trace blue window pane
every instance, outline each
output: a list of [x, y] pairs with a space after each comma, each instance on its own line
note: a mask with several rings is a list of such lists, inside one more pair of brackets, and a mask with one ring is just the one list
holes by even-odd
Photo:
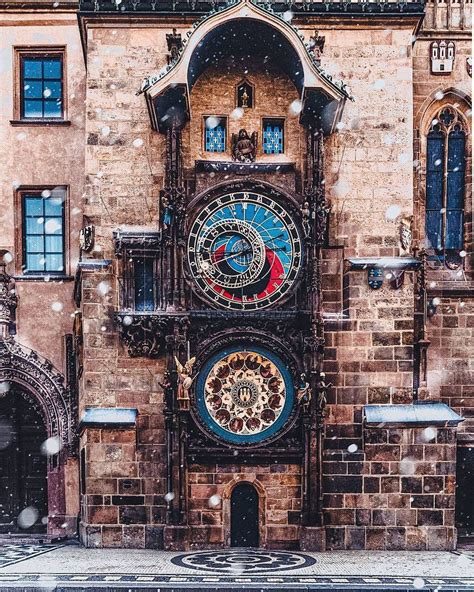
[[439, 132], [430, 132], [427, 141], [427, 164], [426, 187], [426, 207], [428, 210], [441, 209], [443, 206], [443, 178], [444, 156], [444, 135]]
[[426, 211], [426, 236], [429, 242], [429, 247], [439, 250], [442, 248], [442, 215], [440, 211]]
[[44, 271], [45, 265], [44, 267], [45, 260], [43, 254], [29, 254], [28, 252], [26, 259], [26, 271], [34, 272], [35, 271]]
[[153, 288], [154, 284], [153, 260], [148, 258], [141, 260], [134, 260], [134, 267], [135, 293], [135, 309], [138, 311], [150, 311], [154, 310], [154, 292]]
[[50, 118], [60, 118], [62, 115], [62, 106], [61, 101], [44, 101], [44, 116]]
[[43, 236], [26, 236], [26, 249], [28, 253], [44, 253], [44, 247]]
[[60, 81], [45, 81], [44, 84], [43, 96], [47, 99], [56, 99], [61, 98], [61, 86], [62, 86]]
[[26, 218], [26, 234], [31, 235], [36, 235], [44, 233], [44, 221], [40, 218]]
[[47, 235], [45, 238], [45, 251], [48, 253], [62, 253], [63, 247], [63, 243], [62, 236], [53, 236]]
[[448, 171], [459, 170], [465, 170], [465, 134], [461, 131], [454, 131], [449, 134], [448, 141]]
[[57, 255], [45, 254], [46, 263], [45, 267], [46, 271], [56, 272], [60, 272], [64, 270], [63, 262], [63, 258], [61, 254]]
[[44, 78], [49, 79], [59, 79], [62, 77], [62, 73], [61, 60], [59, 59], [48, 59], [43, 61], [44, 74]]
[[463, 220], [464, 216], [462, 211], [448, 211], [446, 218], [446, 249], [452, 249], [461, 250], [463, 247]]
[[23, 74], [25, 79], [29, 78], [42, 79], [42, 61], [34, 59], [23, 59]]
[[210, 118], [206, 121], [205, 136], [205, 150], [209, 152], [225, 152], [226, 148], [226, 129], [225, 122], [221, 121], [214, 127], [208, 127], [208, 122], [213, 120], [215, 118]]
[[448, 141], [448, 160], [447, 183], [447, 209], [464, 209], [464, 203], [465, 169], [465, 134], [461, 131], [454, 131], [449, 134]]
[[62, 216], [62, 209], [63, 205], [62, 203], [62, 199], [58, 197], [51, 197], [44, 200], [45, 214], [48, 216]]
[[62, 218], [47, 218], [44, 225], [45, 233], [49, 235], [62, 235]]
[[43, 116], [42, 104], [42, 100], [25, 100], [24, 105], [24, 117], [39, 118]]
[[23, 60], [22, 82], [23, 86], [22, 105], [22, 111], [21, 116], [25, 118], [62, 118], [62, 59], [58, 58], [43, 57], [45, 58], [32, 58]]
[[263, 135], [263, 152], [266, 154], [279, 154], [283, 153], [283, 123], [277, 122], [273, 122], [264, 124]]
[[27, 216], [43, 216], [43, 202], [42, 198], [25, 197], [25, 210]]
[[24, 88], [24, 94], [26, 98], [34, 98], [41, 99], [43, 95], [43, 86], [41, 81], [36, 81], [31, 80], [25, 81]]

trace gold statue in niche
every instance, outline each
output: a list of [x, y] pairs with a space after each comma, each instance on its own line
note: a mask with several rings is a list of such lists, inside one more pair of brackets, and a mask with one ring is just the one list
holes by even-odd
[[242, 80], [237, 87], [236, 97], [237, 101], [237, 107], [245, 109], [252, 108], [254, 107], [254, 87], [251, 83], [246, 80]]

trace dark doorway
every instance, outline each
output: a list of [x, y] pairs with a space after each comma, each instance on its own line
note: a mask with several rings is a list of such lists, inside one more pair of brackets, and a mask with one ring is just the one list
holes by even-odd
[[460, 538], [474, 538], [474, 500], [473, 487], [474, 465], [474, 447], [458, 447], [457, 452], [457, 474], [456, 479], [457, 483], [456, 496], [456, 524]]
[[[47, 514], [47, 460], [41, 451], [41, 445], [47, 438], [44, 422], [35, 401], [30, 396], [19, 391], [14, 387], [0, 398], [0, 533], [9, 533], [13, 532], [32, 533], [44, 532], [46, 527], [42, 520]], [[33, 508], [22, 515], [23, 517], [18, 525], [17, 517], [26, 508]]]
[[231, 497], [231, 547], [259, 547], [259, 497], [255, 488], [250, 483], [240, 483], [233, 489]]

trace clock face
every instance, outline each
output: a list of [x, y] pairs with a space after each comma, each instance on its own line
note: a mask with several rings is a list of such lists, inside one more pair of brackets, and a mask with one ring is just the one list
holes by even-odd
[[202, 367], [196, 385], [196, 398], [197, 408], [205, 426], [222, 439], [234, 443], [257, 443], [274, 435], [284, 426], [290, 416], [294, 401], [294, 390], [290, 375], [282, 360], [267, 350], [257, 347], [232, 347], [215, 355]]
[[255, 310], [267, 307], [281, 299], [293, 286], [302, 262], [302, 243], [298, 229], [289, 212], [274, 200], [263, 195], [251, 192], [235, 192], [215, 199], [203, 208], [191, 226], [188, 244], [188, 262], [194, 280], [209, 300], [221, 307], [232, 310]]

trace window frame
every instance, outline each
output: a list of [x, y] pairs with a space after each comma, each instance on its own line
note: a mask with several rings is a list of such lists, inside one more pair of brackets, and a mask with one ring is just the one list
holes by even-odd
[[[16, 273], [19, 279], [27, 279], [44, 278], [46, 275], [52, 279], [63, 279], [69, 275], [69, 189], [66, 185], [50, 185], [46, 186], [21, 186], [16, 190], [15, 201], [15, 209], [16, 251], [17, 255], [16, 260]], [[62, 191], [64, 197], [62, 204], [62, 220], [63, 224], [62, 241], [62, 247], [63, 269], [56, 271], [37, 270], [29, 271], [26, 268], [26, 212], [25, 197], [32, 196], [42, 196], [42, 192], [46, 190], [51, 191]]]
[[[203, 116], [202, 121], [202, 135], [201, 133], [202, 141], [202, 146], [203, 152], [207, 154], [214, 155], [224, 154], [228, 153], [229, 143], [229, 134], [228, 117], [225, 115], [208, 114]], [[206, 145], [206, 131], [207, 129], [206, 124], [206, 120], [211, 117], [213, 117], [219, 120], [224, 122], [225, 136], [224, 146], [224, 150], [219, 152], [215, 151], [211, 151], [207, 150]]]
[[[270, 157], [280, 156], [285, 154], [286, 146], [286, 117], [271, 116], [267, 117], [266, 116], [261, 118], [261, 139], [262, 137], [261, 146], [261, 151], [263, 156]], [[266, 122], [276, 122], [281, 123], [282, 131], [283, 134], [282, 139], [282, 151], [278, 153], [268, 153], [264, 151], [264, 133]]]
[[[65, 46], [55, 46], [45, 45], [43, 46], [14, 47], [14, 110], [12, 124], [18, 124], [47, 125], [56, 124], [63, 125], [68, 123], [67, 118], [67, 58]], [[29, 58], [38, 58], [42, 59], [55, 58], [60, 58], [62, 70], [61, 81], [61, 117], [24, 117], [24, 81], [23, 60]]]
[[[442, 106], [431, 118], [431, 123], [425, 134], [425, 154], [426, 158], [424, 174], [424, 237], [428, 240], [428, 213], [438, 209], [429, 208], [428, 182], [432, 171], [427, 170], [430, 165], [429, 143], [431, 137], [441, 139], [442, 152], [441, 175], [441, 233], [439, 238], [440, 246], [430, 245], [429, 250], [434, 252], [439, 257], [445, 258], [446, 254], [463, 250], [466, 244], [466, 209], [467, 193], [466, 186], [469, 133], [463, 118], [457, 109], [448, 104]], [[454, 132], [461, 132], [464, 137], [464, 157], [462, 192], [462, 208], [448, 208], [449, 188], [448, 184], [449, 176], [450, 138]], [[448, 229], [448, 214], [452, 211], [461, 211], [461, 247], [447, 247]], [[446, 124], [442, 119], [443, 114], [447, 110], [453, 117], [450, 123]]]
[[[146, 252], [140, 249], [127, 249], [124, 250], [123, 257], [121, 300], [120, 306], [124, 310], [140, 314], [151, 314], [160, 309], [160, 305], [163, 294], [160, 289], [159, 276], [159, 259], [156, 253]], [[137, 306], [136, 289], [137, 289], [135, 268], [136, 260], [150, 260], [152, 265], [153, 275], [152, 279], [153, 291], [153, 308], [149, 310], [147, 309], [138, 309]]]

